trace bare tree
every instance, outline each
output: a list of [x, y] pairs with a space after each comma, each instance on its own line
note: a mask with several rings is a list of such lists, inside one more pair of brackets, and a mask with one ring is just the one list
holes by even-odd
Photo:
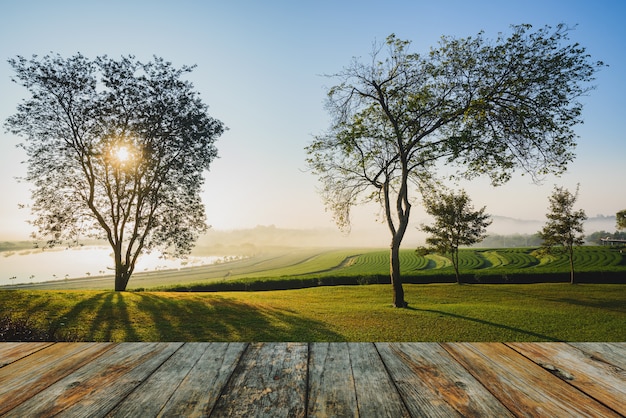
[[390, 274], [396, 308], [406, 306], [400, 272], [399, 249], [408, 226], [413, 201], [411, 183], [419, 185], [431, 178], [437, 163], [453, 164], [459, 169], [457, 174], [469, 178], [486, 173], [495, 185], [507, 182], [514, 170], [520, 168], [534, 176], [562, 172], [574, 155], [575, 137], [573, 127], [580, 122], [582, 105], [575, 100], [590, 89], [586, 85], [602, 63], [592, 63], [579, 44], [566, 44], [568, 30], [564, 26], [546, 27], [532, 33], [530, 25], [514, 26], [508, 38], [501, 34], [495, 41], [486, 40], [481, 34], [463, 39], [444, 37], [438, 47], [423, 55], [409, 52], [409, 43], [390, 35], [383, 46], [375, 46], [370, 61], [364, 63], [357, 59], [334, 77], [338, 84], [329, 89], [327, 106], [333, 121], [328, 132], [315, 138], [307, 148], [309, 165], [322, 184], [321, 194], [339, 227], [349, 231], [351, 207], [368, 201], [378, 202], [383, 209], [390, 234]]
[[79, 54], [66, 59], [56, 55], [8, 60], [16, 74], [16, 81], [28, 89], [31, 97], [18, 105], [17, 113], [6, 120], [6, 126], [12, 133], [25, 137], [24, 147], [28, 156], [27, 180], [35, 185], [32, 194], [37, 236], [46, 238], [50, 245], [84, 236], [106, 239], [113, 249], [115, 268], [115, 290], [125, 290], [140, 254], [158, 247], [177, 255], [189, 253], [198, 234], [207, 229], [204, 207], [200, 198], [203, 174], [217, 154], [214, 143], [224, 130], [223, 124], [208, 115], [206, 106], [190, 83], [181, 79], [192, 67], [176, 68], [159, 57], [145, 64], [127, 56], [117, 60], [102, 56], [92, 61]]

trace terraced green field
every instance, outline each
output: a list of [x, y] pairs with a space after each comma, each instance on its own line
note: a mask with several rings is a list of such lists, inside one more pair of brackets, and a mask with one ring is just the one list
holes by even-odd
[[[207, 266], [175, 270], [134, 274], [129, 284], [129, 289], [190, 290], [228, 290], [306, 287], [325, 284], [384, 283], [389, 276], [389, 251], [371, 249], [286, 249], [270, 251], [246, 258]], [[473, 283], [563, 281], [569, 275], [569, 264], [566, 255], [538, 256], [534, 248], [513, 248], [509, 249], [462, 249], [459, 254], [460, 268], [463, 281]], [[578, 277], [584, 278], [586, 282], [593, 282], [595, 277], [626, 282], [626, 252], [615, 248], [586, 246], [575, 249], [575, 269]], [[402, 274], [405, 282], [416, 283], [449, 282], [454, 280], [454, 273], [450, 260], [440, 255], [419, 256], [414, 250], [404, 249], [400, 253]], [[110, 289], [114, 280], [110, 277], [95, 277], [26, 285], [27, 288], [54, 289]]]

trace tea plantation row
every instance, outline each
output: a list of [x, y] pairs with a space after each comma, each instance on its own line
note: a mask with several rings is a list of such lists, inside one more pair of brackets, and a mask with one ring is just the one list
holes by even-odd
[[[232, 268], [219, 279], [208, 270], [204, 280], [195, 275], [196, 281], [191, 283], [163, 286], [162, 290], [198, 291], [203, 290], [256, 290], [297, 288], [323, 285], [389, 283], [389, 251], [366, 249], [360, 250], [338, 249], [313, 252], [304, 251], [263, 259], [245, 269], [240, 268], [236, 263], [226, 263], [219, 268]], [[534, 248], [514, 248], [510, 249], [464, 249], [460, 251], [459, 258], [462, 283], [528, 283], [569, 281], [569, 261], [565, 254], [541, 255]], [[590, 283], [626, 283], [626, 251], [610, 247], [585, 247], [576, 248], [574, 254], [576, 281]], [[401, 268], [404, 283], [454, 282], [456, 278], [449, 258], [434, 254], [422, 256], [411, 250], [401, 250]]]

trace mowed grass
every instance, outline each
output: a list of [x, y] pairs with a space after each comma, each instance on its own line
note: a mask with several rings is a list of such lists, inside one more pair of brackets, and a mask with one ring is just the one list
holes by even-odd
[[626, 287], [622, 285], [586, 284], [478, 285], [432, 284], [428, 285], [405, 285], [406, 298], [410, 305], [409, 309], [391, 308], [391, 285], [333, 286], [283, 291], [210, 293], [0, 290], [0, 315], [27, 318], [33, 324], [46, 327], [51, 324], [62, 333], [87, 341], [412, 341], [626, 341]]

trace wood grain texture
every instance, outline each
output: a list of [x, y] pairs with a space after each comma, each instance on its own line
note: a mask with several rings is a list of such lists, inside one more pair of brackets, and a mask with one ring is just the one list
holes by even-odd
[[254, 343], [249, 345], [217, 403], [211, 415], [217, 416], [258, 417], [258, 416], [297, 417], [305, 416], [306, 406], [308, 345], [304, 343]]
[[386, 369], [384, 364], [374, 344], [368, 343], [352, 343], [348, 345], [352, 366], [352, 370], [354, 378], [359, 415], [364, 416], [387, 417], [409, 417], [410, 415], [403, 401]]
[[310, 345], [308, 383], [308, 407], [307, 416], [312, 417], [358, 417], [357, 399], [350, 355], [347, 343], [313, 343]]
[[549, 372], [503, 344], [497, 343], [446, 343], [441, 345], [516, 416], [552, 416], [615, 417], [619, 415]]
[[183, 343], [119, 343], [89, 363], [89, 367], [82, 367], [37, 394], [11, 411], [14, 416], [24, 417], [37, 416], [72, 416], [99, 417], [104, 416], [112, 409], [129, 393], [143, 381], [173, 353]]
[[437, 343], [377, 343], [376, 345], [409, 410], [413, 416], [445, 417], [464, 416], [489, 416], [508, 417], [512, 415], [492, 394], [458, 363]]
[[56, 416], [87, 417], [192, 417], [257, 416], [280, 417], [362, 416], [389, 417], [418, 416], [434, 417], [473, 416], [553, 416], [602, 417], [625, 416], [626, 378], [624, 367], [626, 343], [256, 343], [0, 343], [0, 359], [5, 365], [0, 368], [0, 417]]
[[42, 347], [38, 344], [28, 345], [26, 352], [31, 353], [18, 362], [14, 362], [0, 369], [0, 415], [4, 414], [75, 371], [91, 362], [96, 358], [112, 348], [113, 344], [101, 343], [58, 343], [53, 345], [49, 344], [42, 349], [35, 351], [35, 347]]
[[626, 342], [616, 343], [586, 342], [579, 342], [570, 344], [578, 348], [594, 359], [600, 361], [614, 365], [626, 371]]
[[53, 344], [52, 342], [30, 343], [26, 344], [17, 342], [0, 343], [0, 368], [40, 350]]
[[554, 343], [511, 343], [507, 345], [551, 373], [594, 398], [615, 411], [626, 416], [626, 370], [588, 355], [583, 351], [571, 345]]
[[167, 401], [176, 391], [181, 383], [190, 372], [207, 349], [207, 345], [189, 343], [182, 346], [139, 386], [132, 392], [107, 415], [112, 416], [156, 416], [162, 409]]
[[163, 409], [159, 412], [158, 416], [169, 417], [198, 417], [209, 416], [247, 346], [245, 343], [192, 343], [205, 345], [204, 352], [195, 365], [179, 385], [177, 389], [167, 402]]

